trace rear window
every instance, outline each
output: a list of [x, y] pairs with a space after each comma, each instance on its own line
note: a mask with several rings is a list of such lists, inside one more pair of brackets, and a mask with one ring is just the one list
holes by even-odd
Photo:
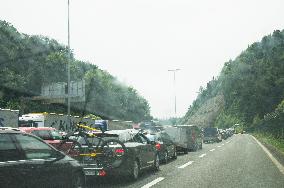
[[60, 134], [57, 130], [36, 130], [32, 131], [32, 133], [33, 134], [43, 139], [44, 140], [62, 140], [62, 136]]
[[204, 130], [204, 134], [205, 136], [216, 135], [217, 133], [217, 128], [205, 128]]

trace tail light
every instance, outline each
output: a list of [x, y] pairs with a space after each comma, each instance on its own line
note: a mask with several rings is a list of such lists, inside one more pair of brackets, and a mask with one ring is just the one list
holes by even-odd
[[161, 145], [162, 144], [158, 143], [155, 145], [157, 150], [160, 150], [161, 149]]
[[99, 176], [106, 176], [106, 172], [104, 170], [100, 170], [99, 172]]
[[124, 149], [120, 148], [115, 150], [115, 154], [120, 155], [124, 155], [124, 151], [125, 153]]

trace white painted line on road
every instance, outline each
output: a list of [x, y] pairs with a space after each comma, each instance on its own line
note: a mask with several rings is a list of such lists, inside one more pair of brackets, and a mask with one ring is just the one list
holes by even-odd
[[207, 155], [205, 154], [203, 154], [198, 157], [200, 158], [202, 158]]
[[164, 177], [160, 177], [147, 184], [141, 187], [142, 188], [149, 188], [156, 184], [165, 179]]
[[266, 147], [261, 144], [255, 137], [251, 135], [253, 138], [260, 146], [272, 161], [283, 175], [284, 173], [284, 166], [282, 164], [277, 161], [277, 159], [273, 157], [273, 156]]
[[194, 161], [190, 161], [188, 162], [183, 165], [179, 167], [178, 168], [182, 169], [192, 164]]
[[209, 150], [212, 152], [216, 150], [214, 149]]
[[225, 142], [228, 144], [230, 141]]
[[224, 144], [221, 145], [224, 146]]
[[217, 147], [221, 148], [219, 147], [223, 147], [220, 145], [218, 146]]

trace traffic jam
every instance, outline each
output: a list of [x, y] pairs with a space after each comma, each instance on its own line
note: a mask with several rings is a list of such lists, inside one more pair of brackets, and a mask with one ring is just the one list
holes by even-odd
[[224, 130], [211, 127], [201, 128], [194, 125], [174, 125], [162, 126], [157, 123], [152, 121], [135, 124], [119, 124], [115, 121], [99, 120], [91, 120], [87, 122], [77, 117], [78, 122], [72, 124], [72, 128], [66, 129], [62, 126], [64, 117], [55, 114], [41, 113], [21, 115], [17, 126], [0, 126], [0, 187], [45, 187], [40, 185], [47, 185], [51, 187], [86, 187], [91, 181], [109, 177], [113, 177], [125, 179], [130, 182], [134, 182], [138, 179], [142, 172], [151, 174], [160, 170], [160, 164], [166, 165], [169, 161], [177, 159], [180, 154], [186, 155], [189, 152], [194, 152], [202, 149], [202, 145], [215, 142], [221, 142], [234, 134], [234, 128]]

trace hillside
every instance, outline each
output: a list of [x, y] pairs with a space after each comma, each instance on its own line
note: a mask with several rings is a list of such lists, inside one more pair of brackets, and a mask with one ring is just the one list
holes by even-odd
[[[0, 108], [20, 109], [20, 113], [39, 112], [47, 111], [45, 112], [66, 113], [66, 107], [64, 103], [55, 103], [49, 104], [45, 101], [41, 100], [32, 100], [36, 97], [41, 95], [41, 87], [45, 85], [61, 82], [67, 82], [67, 72], [68, 48], [55, 40], [42, 36], [32, 36], [25, 34], [19, 33], [11, 24], [4, 21], [0, 21], [0, 63], [1, 67], [0, 72]], [[85, 80], [85, 102], [71, 102], [71, 114], [76, 115], [94, 114], [109, 119], [131, 120], [137, 122], [144, 120], [151, 119], [149, 104], [134, 88], [124, 85], [106, 71], [101, 70], [95, 65], [88, 62], [83, 62], [75, 59], [72, 53], [71, 66], [71, 81], [76, 81]]]
[[[183, 119], [183, 123], [189, 123], [193, 119], [197, 119], [202, 117], [202, 113], [208, 116], [204, 126], [230, 127], [238, 123], [248, 130], [264, 130], [272, 133], [276, 136], [284, 126], [283, 122], [284, 112], [284, 63], [284, 31], [275, 30], [273, 34], [263, 37], [261, 41], [253, 43], [234, 60], [231, 60], [225, 63], [219, 76], [208, 83], [206, 88], [201, 88], [197, 98], [190, 107]], [[224, 98], [224, 105], [220, 103], [217, 108], [221, 110], [209, 120], [208, 112], [204, 109], [210, 109], [210, 101], [221, 94]], [[212, 124], [208, 122], [213, 122]]]

